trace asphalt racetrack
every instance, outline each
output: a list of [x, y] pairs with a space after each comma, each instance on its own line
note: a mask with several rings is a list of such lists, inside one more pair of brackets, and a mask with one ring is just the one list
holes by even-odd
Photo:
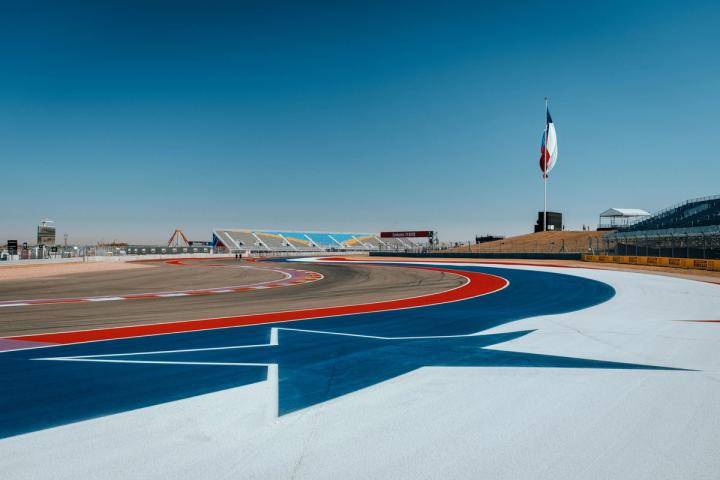
[[0, 458], [12, 478], [715, 478], [720, 462], [714, 452], [720, 438], [720, 322], [720, 285], [648, 274], [540, 266], [410, 262], [386, 263], [337, 258], [297, 262], [171, 261], [129, 271], [62, 277], [48, 289], [47, 281], [21, 281], [0, 296], [0, 386]]
[[217, 288], [258, 284], [283, 278], [281, 271], [289, 267], [308, 270], [322, 275], [322, 281], [276, 288], [265, 288], [213, 295], [188, 295], [121, 301], [51, 303], [17, 307], [0, 307], [0, 337], [52, 332], [143, 324], [306, 308], [313, 308], [391, 299], [426, 294], [458, 286], [464, 281], [456, 275], [415, 269], [398, 269], [356, 265], [313, 265], [309, 267], [271, 263], [236, 262], [232, 260], [153, 262], [138, 270], [71, 275], [58, 278], [3, 282], [0, 303], [19, 303], [28, 298], [56, 299], [86, 297], [113, 297], [119, 295], [174, 291], [203, 288]]

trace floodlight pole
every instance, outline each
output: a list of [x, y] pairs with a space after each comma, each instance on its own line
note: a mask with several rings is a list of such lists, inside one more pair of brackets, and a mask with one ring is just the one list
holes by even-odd
[[543, 222], [543, 231], [547, 231], [547, 177], [545, 174], [544, 179], [544, 203]]

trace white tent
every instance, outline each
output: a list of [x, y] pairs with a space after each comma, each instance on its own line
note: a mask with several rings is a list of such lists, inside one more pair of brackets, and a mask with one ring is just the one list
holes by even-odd
[[644, 210], [635, 208], [610, 208], [600, 214], [599, 229], [610, 229], [629, 225], [629, 224], [642, 219], [647, 218], [652, 214]]

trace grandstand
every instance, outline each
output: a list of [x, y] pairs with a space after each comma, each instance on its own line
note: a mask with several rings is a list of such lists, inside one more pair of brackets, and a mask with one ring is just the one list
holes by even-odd
[[414, 249], [418, 247], [410, 240], [405, 238], [383, 238], [382, 241], [390, 250], [395, 250]]
[[648, 218], [608, 234], [604, 239], [607, 251], [619, 255], [637, 255], [685, 258], [715, 259], [720, 258], [720, 195], [689, 200], [663, 210]]
[[358, 239], [363, 242], [361, 243], [372, 250], [379, 250], [391, 248], [388, 245], [377, 237], [373, 236], [368, 236], [366, 237], [362, 237]]
[[241, 250], [266, 251], [270, 249], [252, 232], [237, 230], [215, 230], [213, 233], [213, 242], [214, 246], [222, 245], [231, 250]]
[[279, 235], [261, 232], [253, 232], [254, 236], [260, 240], [262, 244], [266, 246], [268, 250], [296, 250], [292, 245]]
[[332, 236], [331, 234], [325, 233], [311, 233], [313, 232], [305, 234], [305, 236], [309, 241], [311, 247], [316, 247], [321, 249], [328, 250], [334, 248], [342, 248], [343, 244]]
[[290, 254], [298, 252], [303, 253], [341, 252], [388, 251], [404, 251], [418, 248], [418, 244], [406, 239], [379, 239], [379, 234], [300, 231], [290, 231], [255, 229], [213, 229], [213, 243], [216, 248], [224, 248], [231, 252], [240, 252], [256, 254]]
[[648, 218], [632, 224], [625, 228], [622, 228], [623, 231], [641, 231], [684, 228], [690, 228], [712, 226], [720, 225], [720, 195], [694, 199], [683, 202], [663, 210], [653, 215]]

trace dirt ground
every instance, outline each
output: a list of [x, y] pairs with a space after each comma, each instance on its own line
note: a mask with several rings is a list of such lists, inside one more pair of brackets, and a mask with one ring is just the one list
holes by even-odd
[[117, 271], [147, 268], [151, 264], [131, 262], [80, 262], [76, 263], [41, 264], [23, 265], [4, 265], [0, 266], [0, 281], [29, 279], [51, 277], [84, 273], [113, 271]]

